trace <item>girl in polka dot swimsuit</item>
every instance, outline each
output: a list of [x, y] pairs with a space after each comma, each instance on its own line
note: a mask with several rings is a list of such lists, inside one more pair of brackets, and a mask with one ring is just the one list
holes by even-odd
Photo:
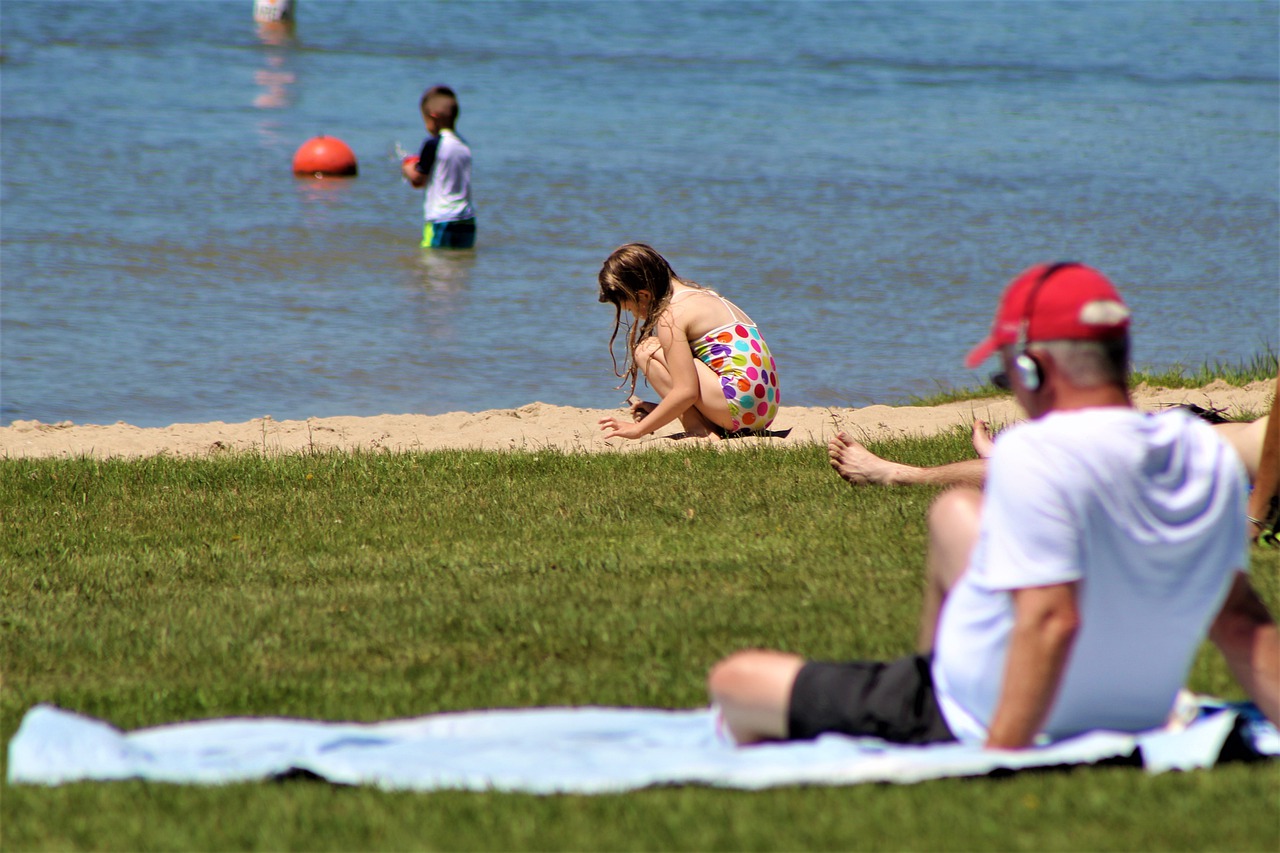
[[[679, 278], [664, 258], [647, 244], [633, 243], [618, 248], [605, 261], [599, 273], [600, 301], [615, 306], [615, 323], [610, 342], [611, 356], [625, 310], [635, 319], [627, 328], [625, 372], [619, 372], [614, 355], [615, 375], [630, 381], [631, 393], [628, 402], [633, 423], [610, 416], [599, 421], [606, 438], [640, 438], [679, 418], [686, 436], [710, 436], [762, 432], [773, 422], [780, 404], [778, 380], [774, 361], [753, 320], [734, 304], [713, 291]], [[643, 402], [633, 394], [640, 372], [661, 397], [660, 403]]]

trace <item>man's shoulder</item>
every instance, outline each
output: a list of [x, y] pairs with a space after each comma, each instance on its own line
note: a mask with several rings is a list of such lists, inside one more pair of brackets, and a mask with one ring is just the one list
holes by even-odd
[[1113, 407], [1099, 407], [1061, 411], [1052, 411], [1039, 418], [1018, 423], [1006, 431], [1010, 437], [1018, 436], [1021, 440], [1062, 441], [1073, 444], [1092, 442], [1108, 436], [1120, 436], [1143, 429], [1153, 416], [1134, 408], [1117, 406]]
[[1144, 415], [1136, 410], [1120, 408], [1097, 408], [1050, 412], [1039, 418], [1020, 422], [1002, 432], [995, 446], [1018, 447], [1063, 445], [1068, 447], [1079, 446], [1090, 446], [1099, 439], [1123, 433], [1129, 427], [1139, 422]]
[[1108, 459], [1128, 459], [1142, 452], [1139, 448], [1147, 441], [1143, 436], [1150, 416], [1136, 409], [1110, 407], [1056, 412], [1051, 412], [1040, 418], [1019, 423], [1003, 431], [997, 438], [991, 461], [992, 471], [1012, 469], [1020, 481], [1040, 470], [1055, 479], [1070, 478], [1069, 473], [1088, 461], [1099, 464]]
[[1050, 413], [1038, 419], [1018, 424], [1004, 431], [997, 439], [991, 462], [993, 470], [1012, 467], [1022, 475], [1035, 470], [1050, 472], [1057, 477], [1069, 477], [1067, 471], [1087, 468], [1112, 470], [1149, 469], [1174, 464], [1191, 466], [1204, 473], [1236, 460], [1215, 430], [1203, 421], [1177, 410], [1153, 413], [1125, 407], [1102, 407]]

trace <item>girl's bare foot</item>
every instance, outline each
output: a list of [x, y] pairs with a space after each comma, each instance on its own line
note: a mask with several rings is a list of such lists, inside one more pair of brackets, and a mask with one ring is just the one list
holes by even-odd
[[901, 479], [904, 475], [908, 477], [912, 469], [908, 466], [886, 460], [872, 453], [844, 432], [840, 432], [828, 445], [830, 463], [843, 479], [852, 484], [890, 484], [907, 481]]
[[683, 431], [680, 435], [684, 438], [704, 438], [710, 441], [719, 441], [721, 437], [717, 426], [703, 415], [698, 409], [691, 407], [681, 414], [679, 418]]
[[972, 439], [973, 446], [979, 457], [985, 459], [990, 457], [994, 449], [993, 438], [989, 425], [985, 421], [976, 419], [973, 424]]

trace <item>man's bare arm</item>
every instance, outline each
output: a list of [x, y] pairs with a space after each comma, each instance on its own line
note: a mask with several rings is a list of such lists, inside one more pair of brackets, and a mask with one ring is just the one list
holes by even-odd
[[1017, 749], [1030, 746], [1047, 719], [1058, 690], [1080, 623], [1075, 582], [1013, 590], [1015, 622], [1011, 636], [999, 701], [989, 727], [986, 747], [996, 749]]

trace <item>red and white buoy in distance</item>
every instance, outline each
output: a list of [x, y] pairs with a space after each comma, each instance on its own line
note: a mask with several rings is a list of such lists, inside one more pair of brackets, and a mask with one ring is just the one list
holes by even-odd
[[254, 21], [261, 23], [282, 23], [294, 21], [295, 3], [291, 0], [254, 0]]
[[295, 32], [295, 0], [254, 0], [254, 19], [257, 25], [259, 39], [266, 45], [276, 47], [286, 46], [291, 43]]
[[308, 140], [299, 147], [293, 159], [293, 172], [297, 176], [322, 178], [329, 177], [354, 177], [359, 173], [356, 158], [350, 147], [340, 139], [322, 135]]

